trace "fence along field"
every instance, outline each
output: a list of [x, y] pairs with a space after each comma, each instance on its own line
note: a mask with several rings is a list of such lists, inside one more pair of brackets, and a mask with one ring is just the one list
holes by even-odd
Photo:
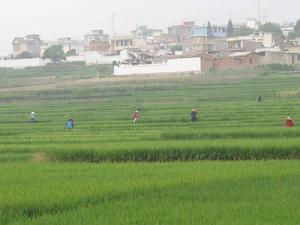
[[[30, 68], [23, 77], [12, 74], [0, 90], [0, 182], [0, 224], [52, 224], [107, 224], [235, 224], [289, 224], [296, 225], [299, 221], [300, 175], [299, 162], [300, 146], [298, 126], [286, 130], [283, 126], [285, 116], [290, 115], [296, 122], [300, 121], [298, 92], [300, 80], [300, 74], [276, 74], [258, 70], [248, 71], [235, 71], [198, 75], [182, 75], [151, 77], [98, 78], [107, 74], [100, 69], [90, 68], [85, 80], [77, 80], [81, 72], [69, 72], [67, 77], [60, 75], [53, 79], [52, 73], [38, 72], [32, 76]], [[199, 111], [199, 122], [190, 123], [190, 112], [194, 106]], [[65, 129], [66, 120], [71, 117], [76, 121], [75, 129], [70, 131]], [[141, 115], [140, 122], [134, 125], [131, 118], [134, 110], [139, 110]], [[39, 121], [36, 125], [28, 123], [32, 111], [36, 112]], [[263, 97], [263, 103], [256, 102], [258, 95]]]

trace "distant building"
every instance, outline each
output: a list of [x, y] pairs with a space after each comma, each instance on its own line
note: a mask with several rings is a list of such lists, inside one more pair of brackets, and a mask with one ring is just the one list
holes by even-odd
[[287, 37], [288, 37], [288, 36], [290, 32], [294, 32], [294, 26], [292, 25], [284, 25], [280, 27], [282, 28], [281, 29], [282, 31], [284, 36]]
[[256, 51], [260, 58], [260, 63], [263, 64], [284, 64], [291, 65], [300, 64], [300, 48], [294, 47], [296, 48], [289, 48], [284, 50], [278, 49], [263, 49]]
[[93, 30], [92, 33], [85, 35], [85, 51], [91, 51], [104, 52], [108, 52], [110, 48], [109, 39], [109, 35], [105, 34], [104, 34], [103, 30]]
[[40, 36], [37, 34], [31, 34], [24, 37], [16, 37], [13, 41], [12, 43], [13, 47], [13, 56], [15, 59], [19, 55], [23, 53], [28, 53], [31, 57], [35, 58], [36, 57], [40, 57], [40, 53], [41, 43]]
[[151, 37], [158, 37], [162, 36], [163, 30], [161, 29], [148, 29], [147, 26], [143, 25], [141, 26], [139, 26], [135, 29], [137, 30], [132, 31], [132, 34], [136, 37], [142, 37], [146, 38]]
[[212, 26], [210, 31], [207, 26], [194, 26], [191, 31], [191, 35], [190, 36], [191, 40], [189, 44], [187, 41], [184, 45], [185, 52], [187, 52], [187, 48], [192, 52], [212, 52], [216, 51], [216, 41], [227, 37], [227, 28], [219, 26]]
[[258, 22], [256, 18], [247, 18], [246, 21], [246, 27], [256, 30], [259, 28], [260, 24], [260, 22]]
[[238, 69], [247, 68], [251, 68], [256, 66], [260, 64], [260, 60], [259, 55], [253, 52], [237, 52], [239, 53], [235, 53], [228, 56], [220, 57], [214, 57], [210, 55], [206, 54], [201, 54], [201, 65], [202, 71], [217, 70]]
[[57, 45], [62, 46], [65, 53], [71, 50], [75, 50], [76, 54], [80, 54], [84, 52], [85, 50], [85, 41], [81, 40], [73, 40], [72, 38], [66, 37], [68, 38], [59, 38], [58, 40], [54, 41], [43, 41], [41, 47], [41, 51], [40, 55], [43, 55], [44, 51], [49, 47]]
[[275, 35], [271, 33], [268, 33], [258, 32], [253, 35], [237, 37], [228, 38], [227, 41], [227, 50], [230, 52], [246, 51], [247, 52], [256, 51], [257, 49], [266, 48], [272, 48], [276, 46], [281, 46], [284, 44], [284, 40], [282, 36], [283, 35]]
[[177, 25], [168, 27], [168, 33], [169, 39], [173, 41], [175, 44], [180, 45], [184, 43], [184, 41], [185, 41], [190, 38], [192, 30], [192, 29], [195, 25], [195, 23], [193, 22], [185, 22], [181, 25]]
[[250, 51], [254, 51], [260, 48], [264, 48], [263, 41], [261, 40], [256, 40], [255, 38], [249, 37], [234, 37], [232, 38], [228, 38], [227, 41], [227, 50], [231, 52], [235, 52], [244, 51], [248, 52]]
[[114, 53], [119, 54], [122, 50], [127, 49], [132, 49], [134, 48], [147, 51], [148, 49], [147, 41], [142, 37], [136, 37], [132, 35], [129, 36], [117, 36], [111, 37], [111, 51]]
[[286, 44], [289, 46], [300, 46], [300, 39], [298, 36], [296, 39], [292, 40], [288, 40]]
[[139, 26], [133, 31], [132, 32], [133, 38], [138, 39], [140, 43], [143, 40], [145, 42], [146, 46], [145, 46], [141, 49], [145, 51], [148, 51], [154, 55], [161, 54], [162, 51], [167, 51], [165, 50], [173, 44], [175, 44], [169, 38], [167, 34], [163, 33], [163, 29], [150, 29], [146, 26], [142, 25], [144, 26]]
[[[211, 26], [211, 31], [209, 31], [209, 30], [208, 26], [196, 26], [198, 27], [193, 27], [191, 34], [192, 36], [207, 37], [222, 38], [226, 38], [227, 36], [227, 29], [226, 27], [218, 26]], [[209, 33], [210, 32], [211, 32], [211, 34]]]

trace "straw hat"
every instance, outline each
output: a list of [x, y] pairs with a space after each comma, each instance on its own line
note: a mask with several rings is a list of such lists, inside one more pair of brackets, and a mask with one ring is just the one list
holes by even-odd
[[291, 118], [289, 116], [285, 119], [290, 120], [291, 120]]

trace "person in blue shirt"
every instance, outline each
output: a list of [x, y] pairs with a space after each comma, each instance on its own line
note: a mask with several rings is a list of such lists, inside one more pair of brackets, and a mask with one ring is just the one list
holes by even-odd
[[191, 118], [192, 122], [196, 122], [197, 120], [197, 116], [198, 114], [196, 110], [197, 109], [193, 109], [191, 114]]
[[74, 127], [74, 121], [72, 118], [68, 120], [66, 126], [67, 129], [73, 129]]

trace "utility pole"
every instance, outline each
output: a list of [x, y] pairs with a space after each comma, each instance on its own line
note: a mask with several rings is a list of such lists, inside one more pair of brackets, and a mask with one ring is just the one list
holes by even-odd
[[112, 28], [111, 32], [110, 43], [111, 54], [113, 54], [114, 50], [113, 44], [114, 44], [113, 38], [115, 35], [115, 16], [113, 12], [112, 15], [112, 19], [111, 30]]
[[261, 13], [262, 15], [261, 10], [261, 0], [258, 0], [258, 18], [260, 23], [262, 23], [262, 22]]
[[112, 37], [115, 36], [115, 15], [116, 14], [112, 13], [112, 28], [111, 35]]

